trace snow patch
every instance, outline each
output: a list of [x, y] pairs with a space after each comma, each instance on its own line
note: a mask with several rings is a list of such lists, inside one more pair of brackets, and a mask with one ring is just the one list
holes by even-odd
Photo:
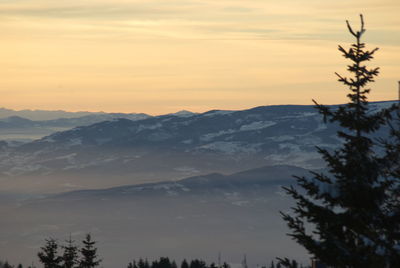
[[227, 134], [231, 134], [236, 132], [235, 130], [231, 129], [227, 130], [223, 130], [216, 133], [209, 133], [204, 135], [200, 137], [200, 140], [205, 141], [209, 141], [216, 137]]
[[247, 144], [243, 144], [239, 142], [228, 142], [218, 141], [220, 142], [215, 142], [198, 147], [199, 149], [203, 149], [215, 151], [224, 153], [228, 154], [243, 153], [255, 153], [259, 151], [259, 148], [260, 144], [250, 144], [252, 145]]
[[72, 146], [82, 145], [82, 138], [73, 138], [75, 139], [71, 139], [69, 142], [69, 145]]
[[55, 159], [60, 160], [65, 160], [69, 163], [71, 164], [75, 163], [75, 159], [74, 159], [77, 155], [77, 153], [73, 153], [69, 154], [61, 156], [56, 157]]
[[284, 135], [280, 136], [268, 137], [268, 139], [276, 142], [281, 142], [294, 140], [295, 138], [294, 136]]
[[217, 110], [219, 111], [215, 111], [204, 114], [204, 116], [211, 117], [218, 115], [225, 115], [233, 113], [233, 111], [221, 110]]
[[148, 125], [139, 125], [138, 129], [137, 127], [136, 133], [140, 132], [144, 130], [153, 130], [159, 128], [163, 127], [162, 126], [162, 124], [160, 123], [156, 123], [158, 124]]
[[267, 128], [271, 126], [275, 125], [278, 123], [271, 121], [257, 121], [246, 125], [242, 125], [240, 128], [240, 131], [246, 131], [257, 130]]
[[55, 141], [53, 136], [49, 136], [44, 138], [40, 141], [42, 141], [52, 143], [56, 142]]
[[304, 112], [302, 113], [298, 113], [290, 115], [285, 116], [281, 116], [280, 119], [291, 119], [302, 118], [307, 117], [316, 116], [319, 114], [316, 112]]
[[44, 168], [44, 166], [32, 164], [34, 165], [30, 165], [16, 166], [12, 168], [7, 172], [3, 172], [3, 174], [10, 176], [16, 176], [32, 172], [38, 171]]

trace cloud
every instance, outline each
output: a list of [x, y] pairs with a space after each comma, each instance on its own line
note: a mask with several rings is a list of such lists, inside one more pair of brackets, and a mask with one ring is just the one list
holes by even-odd
[[[295, 39], [316, 40], [336, 40], [338, 33], [342, 32], [345, 18], [344, 14], [352, 13], [352, 17], [356, 17], [359, 10], [367, 10], [376, 9], [377, 15], [372, 16], [373, 23], [379, 20], [378, 28], [382, 23], [382, 18], [390, 21], [390, 25], [385, 34], [392, 35], [398, 30], [400, 21], [393, 11], [395, 6], [400, 8], [398, 1], [382, 0], [384, 1], [370, 0], [363, 1], [360, 9], [361, 1], [357, 0], [351, 2], [340, 0], [333, 2], [324, 2], [313, 0], [305, 0], [291, 1], [287, 0], [275, 1], [261, 1], [257, 0], [237, 1], [222, 0], [218, 1], [201, 0], [153, 0], [147, 1], [139, 0], [129, 1], [119, 0], [115, 1], [107, 0], [90, 1], [86, 0], [61, 0], [57, 1], [41, 0], [21, 0], [17, 1], [3, 1], [0, 5], [0, 19], [6, 22], [2, 27], [13, 26], [13, 22], [20, 23], [20, 26], [27, 27], [31, 30], [51, 28], [52, 24], [69, 32], [75, 30], [74, 36], [99, 37], [103, 31], [105, 37], [112, 31], [126, 33], [130, 33], [143, 38], [182, 38], [215, 39], [272, 39], [291, 40]], [[383, 16], [383, 14], [393, 14], [396, 19]], [[393, 44], [394, 38], [389, 38]], [[378, 16], [381, 20], [373, 18]]]

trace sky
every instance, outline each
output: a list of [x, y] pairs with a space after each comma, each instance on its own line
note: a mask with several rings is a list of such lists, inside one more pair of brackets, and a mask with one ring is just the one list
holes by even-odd
[[0, 65], [0, 106], [13, 109], [37, 109], [78, 111], [143, 112], [151, 114], [160, 114], [185, 110], [200, 112], [212, 109], [243, 109], [261, 105], [290, 104], [312, 104], [312, 98], [324, 104], [342, 103], [346, 101], [346, 88], [337, 81], [334, 71], [346, 75], [346, 61], [337, 49], [338, 44], [346, 47], [354, 40], [347, 30], [345, 20], [349, 20], [355, 29], [359, 27], [359, 13], [364, 14], [367, 32], [364, 39], [369, 49], [380, 47], [375, 58], [367, 66], [381, 68], [381, 73], [372, 87], [371, 100], [375, 101], [397, 99], [397, 82], [400, 78], [400, 1], [396, 0], [273, 0], [49, 0], [0, 0]]

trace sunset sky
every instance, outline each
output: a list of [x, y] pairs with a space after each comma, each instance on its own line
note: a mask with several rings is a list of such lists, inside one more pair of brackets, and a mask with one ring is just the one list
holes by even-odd
[[387, 100], [397, 98], [397, 82], [400, 78], [400, 0], [278, 0], [44, 0], [0, 0], [0, 62], [2, 66], [0, 76], [1, 106], [14, 109], [60, 109], [72, 111], [141, 112], [159, 114], [178, 111], [184, 109], [199, 112], [211, 109], [242, 109], [261, 105], [282, 104], [311, 104], [312, 97], [324, 104], [345, 102], [346, 88], [336, 81], [335, 71], [346, 74], [346, 61], [337, 50], [337, 44], [346, 46], [354, 40], [347, 31], [345, 20], [349, 19], [355, 29], [359, 27], [359, 12], [364, 14], [367, 30], [364, 40], [371, 49], [378, 45], [380, 49], [369, 66], [381, 68], [381, 74], [372, 86], [371, 100]]

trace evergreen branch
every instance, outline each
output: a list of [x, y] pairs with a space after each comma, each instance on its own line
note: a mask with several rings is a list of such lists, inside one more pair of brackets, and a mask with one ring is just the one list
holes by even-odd
[[357, 35], [353, 30], [348, 20], [346, 20], [346, 22], [349, 32], [355, 37], [359, 37]]

